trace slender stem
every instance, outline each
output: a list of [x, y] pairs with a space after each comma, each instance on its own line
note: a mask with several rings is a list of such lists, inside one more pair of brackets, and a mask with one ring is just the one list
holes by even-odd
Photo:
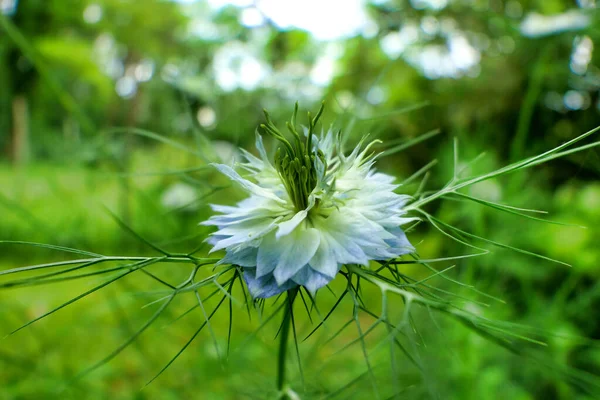
[[284, 312], [280, 334], [280, 341], [278, 359], [277, 388], [280, 394], [280, 400], [288, 400], [289, 398], [285, 390], [286, 382], [286, 368], [285, 368], [287, 352], [287, 345], [291, 323], [291, 319], [293, 303], [299, 289], [295, 288], [287, 291], [287, 307], [284, 308]]

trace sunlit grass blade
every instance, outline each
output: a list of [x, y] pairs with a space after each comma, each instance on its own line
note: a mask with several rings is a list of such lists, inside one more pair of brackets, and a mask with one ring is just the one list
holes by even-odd
[[369, 122], [373, 121], [387, 118], [399, 115], [410, 112], [429, 106], [431, 102], [425, 101], [418, 103], [414, 104], [404, 107], [393, 110], [389, 112], [377, 115], [371, 117], [363, 118], [359, 119], [358, 122]]
[[[472, 285], [466, 284], [457, 280], [451, 278], [445, 274], [440, 274], [441, 277], [446, 280], [461, 287], [463, 287], [480, 295], [499, 302], [505, 304], [507, 303], [503, 299], [496, 297], [484, 292], [479, 290]], [[432, 272], [436, 272], [438, 271], [427, 263], [421, 263]]]
[[510, 250], [531, 256], [549, 261], [560, 264], [570, 267], [571, 265], [565, 262], [548, 257], [512, 246], [508, 245], [479, 236], [462, 230], [446, 223], [430, 215], [425, 213], [428, 219], [432, 220], [448, 229], [465, 236], [469, 237], [494, 245], [494, 246]]
[[177, 293], [173, 293], [173, 295], [165, 301], [157, 311], [147, 320], [145, 324], [132, 335], [123, 343], [104, 358], [93, 365], [77, 374], [72, 380], [75, 381], [80, 379], [107, 363], [122, 352], [125, 349], [153, 324], [167, 308], [175, 297]]
[[463, 193], [457, 192], [453, 192], [452, 194], [464, 199], [487, 206], [488, 207], [525, 218], [540, 222], [558, 225], [566, 226], [570, 226], [577, 227], [586, 229], [585, 227], [580, 225], [566, 223], [539, 218], [517, 211], [516, 211], [514, 207], [509, 207], [496, 203], [490, 202], [486, 200], [480, 199]]
[[77, 296], [55, 308], [37, 317], [11, 332], [6, 336], [9, 336], [54, 313], [101, 289], [118, 280], [128, 275], [138, 269], [143, 268], [154, 263], [161, 261], [160, 257], [159, 259], [145, 260], [134, 264], [125, 272]]
[[158, 252], [163, 254], [166, 256], [170, 256], [170, 254], [164, 250], [155, 245], [144, 238], [136, 232], [126, 223], [109, 209], [105, 207], [106, 211], [121, 228], [131, 234], [141, 242], [147, 245]]
[[335, 303], [330, 310], [314, 329], [302, 340], [305, 341], [315, 333], [325, 322], [332, 314], [339, 305], [345, 296], [348, 292], [347, 288], [337, 299]]
[[204, 154], [185, 145], [154, 132], [138, 128], [130, 128], [122, 127], [120, 128], [113, 128], [103, 131], [103, 133], [108, 134], [132, 134], [151, 139], [168, 145], [176, 149], [196, 156], [206, 162], [211, 162]]
[[176, 353], [174, 357], [170, 359], [168, 363], [151, 379], [143, 386], [146, 387], [156, 380], [159, 377], [170, 367], [189, 346], [200, 333], [207, 324], [207, 323], [216, 313], [224, 301], [228, 297], [223, 296], [212, 312], [208, 316], [208, 317], [200, 326], [188, 340], [180, 350]]
[[410, 176], [400, 183], [403, 186], [407, 185], [411, 183], [416, 179], [417, 179], [426, 173], [439, 162], [435, 159], [430, 162], [418, 170]]
[[456, 256], [443, 257], [427, 259], [423, 259], [419, 258], [414, 260], [391, 260], [387, 262], [392, 265], [413, 264], [436, 263], [440, 262], [453, 261], [470, 258], [482, 256], [491, 253], [486, 250], [484, 252], [478, 253], [467, 254]]
[[222, 357], [218, 342], [210, 321], [209, 317], [207, 313], [200, 295], [197, 289], [194, 293], [205, 320], [208, 329], [214, 345], [215, 351], [219, 360], [223, 361], [223, 357]]
[[[563, 150], [588, 137], [600, 131], [600, 126], [599, 126], [560, 145], [552, 149], [540, 154], [508, 165], [491, 172], [471, 178], [461, 179], [457, 182], [424, 198], [417, 200], [406, 207], [406, 210], [414, 210], [424, 205], [442, 197], [448, 193], [456, 191], [462, 188], [474, 185], [474, 184], [531, 167], [548, 161], [556, 158], [555, 156]], [[581, 146], [578, 151], [582, 150]]]
[[160, 176], [179, 175], [183, 175], [195, 172], [215, 171], [213, 170], [215, 169], [208, 165], [204, 165], [202, 166], [187, 168], [172, 170], [157, 171], [143, 172], [137, 172], [117, 173], [113, 174], [116, 176], [123, 177], [143, 177]]
[[429, 214], [421, 210], [419, 210], [428, 220], [439, 232], [453, 240], [468, 247], [481, 251], [483, 253], [475, 253], [476, 255], [489, 253], [489, 250], [484, 249], [473, 245], [462, 238], [457, 236], [453, 235], [440, 227], [445, 225], [437, 222], [439, 221]]
[[73, 253], [86, 256], [95, 257], [104, 257], [100, 254], [91, 252], [78, 249], [61, 246], [55, 245], [32, 242], [24, 241], [20, 241], [0, 240], [0, 244], [23, 245], [61, 251], [66, 252]]
[[237, 349], [243, 349], [248, 342], [258, 335], [258, 334], [268, 323], [272, 321], [279, 312], [286, 306], [286, 302], [281, 302], [265, 320], [261, 321], [261, 324], [250, 334], [247, 337]]
[[349, 291], [354, 302], [353, 316], [357, 330], [358, 335], [358, 339], [360, 343], [363, 356], [368, 372], [369, 380], [370, 380], [375, 398], [377, 399], [381, 398], [379, 390], [371, 364], [365, 340], [364, 339], [367, 334], [378, 325], [378, 323], [374, 324], [367, 332], [363, 333], [358, 315], [358, 312], [360, 308], [360, 305], [353, 291]]
[[8, 288], [34, 286], [75, 280], [106, 274], [129, 268], [126, 266], [119, 266], [96, 271], [63, 277], [58, 277], [56, 276], [67, 274], [99, 263], [101, 260], [97, 260], [66, 269], [61, 271], [45, 274], [30, 278], [11, 281], [3, 283], [0, 283], [0, 288], [4, 289]]
[[140, 271], [154, 280], [167, 287], [167, 288], [175, 290], [177, 288], [176, 287], [158, 277], [145, 269], [141, 269]]
[[342, 326], [323, 342], [323, 346], [326, 345], [331, 342], [336, 338], [349, 326], [354, 323], [354, 319], [352, 318], [342, 325]]
[[[299, 372], [303, 389], [306, 391], [306, 387], [304, 373], [302, 365], [302, 360], [300, 352], [296, 325], [293, 308], [293, 300], [298, 297], [296, 296], [292, 299], [288, 299], [288, 306], [290, 315], [292, 335], [294, 341], [294, 345]], [[300, 288], [298, 291], [300, 292]]]
[[418, 369], [422, 372], [424, 372], [424, 368], [408, 350], [402, 344], [398, 339], [398, 335], [402, 332], [401, 327], [395, 325], [389, 322], [388, 318], [385, 318], [378, 316], [374, 313], [366, 308], [361, 308], [361, 310], [376, 319], [376, 321], [380, 321], [384, 323], [388, 328], [388, 335], [387, 340], [392, 341], [400, 350], [409, 361]]
[[380, 153], [379, 157], [384, 157], [400, 152], [420, 143], [436, 136], [441, 132], [439, 129], [434, 129], [407, 141], [403, 143], [390, 148]]
[[533, 166], [553, 160], [559, 158], [563, 157], [596, 147], [600, 146], [600, 141], [598, 141], [585, 145], [579, 146], [575, 148], [556, 153], [541, 160], [530, 163], [529, 166]]
[[338, 396], [360, 381], [366, 378], [370, 375], [371, 371], [365, 371], [365, 372], [359, 375], [355, 378], [343, 385], [333, 392], [332, 392], [328, 394], [322, 399], [330, 399], [334, 398]]

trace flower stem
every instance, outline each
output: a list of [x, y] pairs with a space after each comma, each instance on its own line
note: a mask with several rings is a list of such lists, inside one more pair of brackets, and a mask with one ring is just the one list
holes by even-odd
[[279, 399], [284, 400], [289, 400], [290, 398], [286, 389], [286, 368], [285, 368], [287, 352], [287, 345], [290, 329], [293, 303], [299, 289], [295, 288], [287, 291], [287, 307], [284, 308], [284, 312], [280, 334], [280, 341], [278, 358], [277, 385], [278, 392], [280, 393]]

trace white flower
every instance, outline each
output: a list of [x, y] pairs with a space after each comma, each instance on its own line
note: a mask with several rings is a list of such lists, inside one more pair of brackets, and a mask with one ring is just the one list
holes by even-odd
[[347, 158], [341, 153], [339, 137], [335, 138], [331, 131], [318, 138], [312, 132], [322, 110], [312, 119], [302, 138], [294, 128], [297, 107], [291, 122], [288, 126], [294, 135], [293, 145], [283, 137], [267, 116], [268, 124], [260, 126], [283, 143], [276, 156], [274, 166], [268, 159], [261, 136], [257, 134], [256, 144], [260, 158], [242, 150], [246, 161], [240, 165], [247, 173], [247, 180], [229, 166], [217, 164], [218, 170], [241, 185], [251, 195], [234, 206], [212, 205], [213, 210], [222, 214], [211, 217], [204, 225], [216, 225], [218, 229], [207, 241], [214, 246], [211, 251], [226, 250], [226, 255], [220, 262], [244, 267], [244, 277], [251, 295], [256, 298], [266, 298], [300, 285], [313, 292], [329, 283], [344, 264], [357, 264], [368, 266], [370, 260], [386, 260], [415, 251], [399, 226], [415, 218], [404, 218], [403, 207], [411, 197], [394, 193], [399, 186], [393, 183], [393, 177], [375, 171], [373, 167], [376, 157], [370, 154], [369, 145], [362, 149], [362, 141]]

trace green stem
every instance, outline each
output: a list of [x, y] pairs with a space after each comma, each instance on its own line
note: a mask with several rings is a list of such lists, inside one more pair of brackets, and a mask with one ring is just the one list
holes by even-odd
[[287, 298], [288, 306], [284, 308], [284, 313], [280, 335], [280, 341], [278, 359], [277, 384], [277, 388], [280, 394], [280, 400], [286, 400], [290, 399], [285, 390], [286, 382], [286, 368], [285, 368], [287, 353], [287, 345], [290, 329], [293, 303], [298, 291], [297, 287], [296, 289], [287, 290]]

